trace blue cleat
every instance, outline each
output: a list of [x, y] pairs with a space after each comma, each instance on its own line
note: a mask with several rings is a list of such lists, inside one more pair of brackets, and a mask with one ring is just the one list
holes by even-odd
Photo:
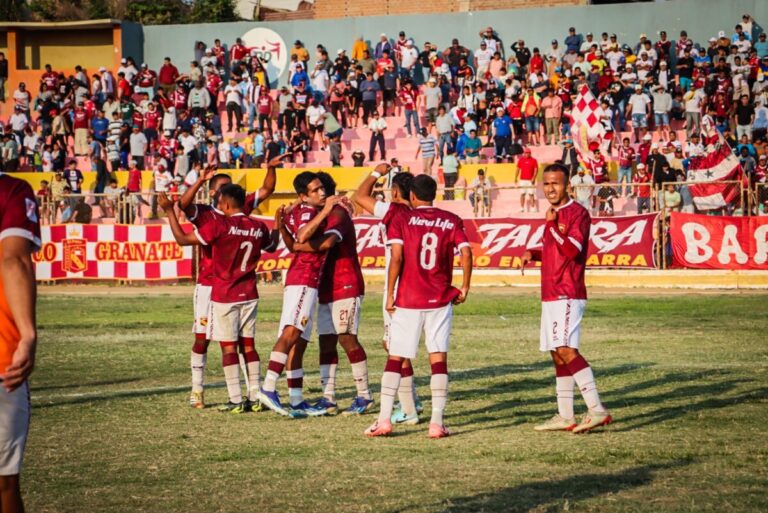
[[268, 392], [261, 388], [260, 389], [258, 395], [259, 402], [260, 404], [281, 415], [293, 418], [302, 418], [308, 416], [304, 413], [296, 410], [290, 410], [283, 407], [280, 401], [278, 393], [276, 391]]
[[327, 411], [325, 408], [319, 407], [316, 405], [310, 405], [307, 401], [303, 401], [297, 405], [293, 405], [289, 408], [294, 412], [302, 413], [306, 416], [313, 417], [326, 415]]
[[322, 398], [315, 403], [314, 407], [320, 409], [325, 409], [327, 415], [336, 415], [338, 412], [338, 408], [336, 403], [332, 402], [323, 396]]
[[342, 415], [348, 416], [353, 415], [359, 415], [363, 414], [374, 407], [374, 403], [373, 399], [366, 399], [363, 397], [357, 396], [353, 401], [349, 408], [343, 411]]
[[402, 409], [395, 409], [390, 418], [392, 424], [415, 425], [419, 423], [419, 417], [418, 413], [414, 413], [414, 414], [410, 416], [405, 413]]

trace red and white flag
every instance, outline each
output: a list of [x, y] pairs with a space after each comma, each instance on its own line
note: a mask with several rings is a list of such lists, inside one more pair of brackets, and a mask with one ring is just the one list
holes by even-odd
[[718, 135], [718, 140], [713, 144], [707, 146], [703, 155], [691, 158], [688, 171], [688, 181], [700, 183], [688, 186], [695, 206], [699, 210], [712, 210], [722, 208], [739, 199], [740, 191], [739, 183], [743, 178], [743, 171], [739, 159], [733, 154], [731, 149], [722, 137]]
[[571, 136], [575, 147], [581, 159], [585, 161], [592, 155], [591, 145], [594, 149], [595, 142], [605, 155], [608, 148], [609, 141], [605, 127], [601, 121], [602, 108], [587, 85], [583, 85], [574, 103], [571, 115], [573, 119], [571, 126]]

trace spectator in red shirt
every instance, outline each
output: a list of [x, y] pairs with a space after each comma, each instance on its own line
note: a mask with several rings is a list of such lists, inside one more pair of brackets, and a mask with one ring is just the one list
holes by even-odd
[[137, 93], [146, 93], [151, 98], [154, 96], [157, 83], [157, 73], [154, 71], [149, 69], [147, 63], [142, 63], [141, 68], [136, 78], [136, 85], [135, 89]]
[[158, 76], [158, 81], [160, 88], [164, 90], [166, 94], [172, 92], [175, 88], [176, 81], [179, 77], [179, 71], [171, 62], [170, 57], [164, 57], [164, 63], [160, 69]]
[[89, 124], [89, 117], [81, 102], [77, 104], [73, 114], [74, 144], [74, 151], [76, 156], [84, 156], [88, 154], [88, 144], [87, 140]]
[[420, 131], [420, 126], [418, 112], [417, 108], [419, 104], [418, 97], [419, 99], [418, 92], [413, 86], [412, 82], [408, 80], [404, 84], [399, 93], [399, 99], [403, 107], [405, 116], [405, 126], [407, 130], [408, 137], [412, 137], [411, 125], [411, 121], [413, 121], [414, 128], [417, 133]]
[[118, 100], [123, 97], [127, 97], [130, 99], [133, 93], [131, 83], [127, 80], [124, 72], [118, 72], [117, 97]]
[[637, 172], [633, 181], [638, 184], [648, 184], [646, 185], [635, 185], [634, 194], [637, 198], [637, 210], [638, 214], [642, 214], [644, 212], [650, 212], [650, 208], [651, 188], [650, 184], [651, 180], [651, 176], [647, 173], [645, 164], [641, 163], [637, 164]]
[[521, 188], [520, 205], [520, 212], [538, 212], [535, 196], [536, 192], [535, 188], [539, 165], [536, 159], [532, 157], [530, 148], [525, 148], [523, 156], [518, 158], [517, 165], [518, 170], [517, 183]]

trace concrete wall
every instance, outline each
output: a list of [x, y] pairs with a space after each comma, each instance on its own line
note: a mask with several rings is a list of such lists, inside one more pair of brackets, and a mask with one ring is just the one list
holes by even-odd
[[122, 21], [121, 26], [122, 57], [131, 55], [139, 66], [144, 60], [144, 37], [143, 28], [140, 24], [126, 21]]
[[465, 12], [485, 10], [514, 9], [524, 7], [546, 7], [587, 4], [587, 0], [422, 0], [418, 1], [408, 0], [389, 0], [385, 2], [378, 0], [316, 0], [314, 9], [315, 19], [330, 18], [339, 18], [349, 16], [391, 15], [410, 14], [458, 12]]
[[[750, 13], [759, 22], [768, 27], [768, 0], [676, 0], [663, 3], [650, 3], [522, 9], [424, 15], [379, 16], [283, 22], [246, 22], [219, 24], [144, 26], [144, 59], [156, 70], [161, 64], [164, 56], [170, 56], [183, 72], [193, 57], [193, 44], [199, 39], [211, 45], [216, 36], [228, 45], [254, 27], [265, 27], [278, 32], [289, 47], [296, 38], [302, 40], [314, 57], [314, 47], [321, 42], [333, 55], [338, 47], [350, 50], [356, 35], [361, 34], [376, 41], [382, 31], [392, 37], [402, 30], [414, 38], [419, 49], [425, 40], [437, 43], [440, 48], [448, 47], [453, 36], [474, 50], [480, 30], [490, 25], [500, 34], [506, 48], [516, 39], [524, 38], [528, 46], [548, 47], [553, 36], [561, 40], [567, 35], [567, 28], [574, 25], [581, 34], [590, 31], [598, 34], [604, 31], [617, 33], [619, 42], [636, 43], [639, 34], [645, 32], [653, 39], [659, 30], [666, 30], [672, 40], [684, 29], [696, 42], [702, 42], [723, 29], [730, 35], [743, 13]], [[287, 72], [280, 77], [285, 80]]]

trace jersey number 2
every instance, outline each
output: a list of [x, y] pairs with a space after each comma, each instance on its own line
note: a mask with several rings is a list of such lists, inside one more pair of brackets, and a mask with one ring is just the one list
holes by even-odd
[[438, 237], [435, 233], [427, 233], [423, 235], [421, 242], [420, 261], [421, 267], [425, 270], [430, 270], [434, 268], [436, 264]]

